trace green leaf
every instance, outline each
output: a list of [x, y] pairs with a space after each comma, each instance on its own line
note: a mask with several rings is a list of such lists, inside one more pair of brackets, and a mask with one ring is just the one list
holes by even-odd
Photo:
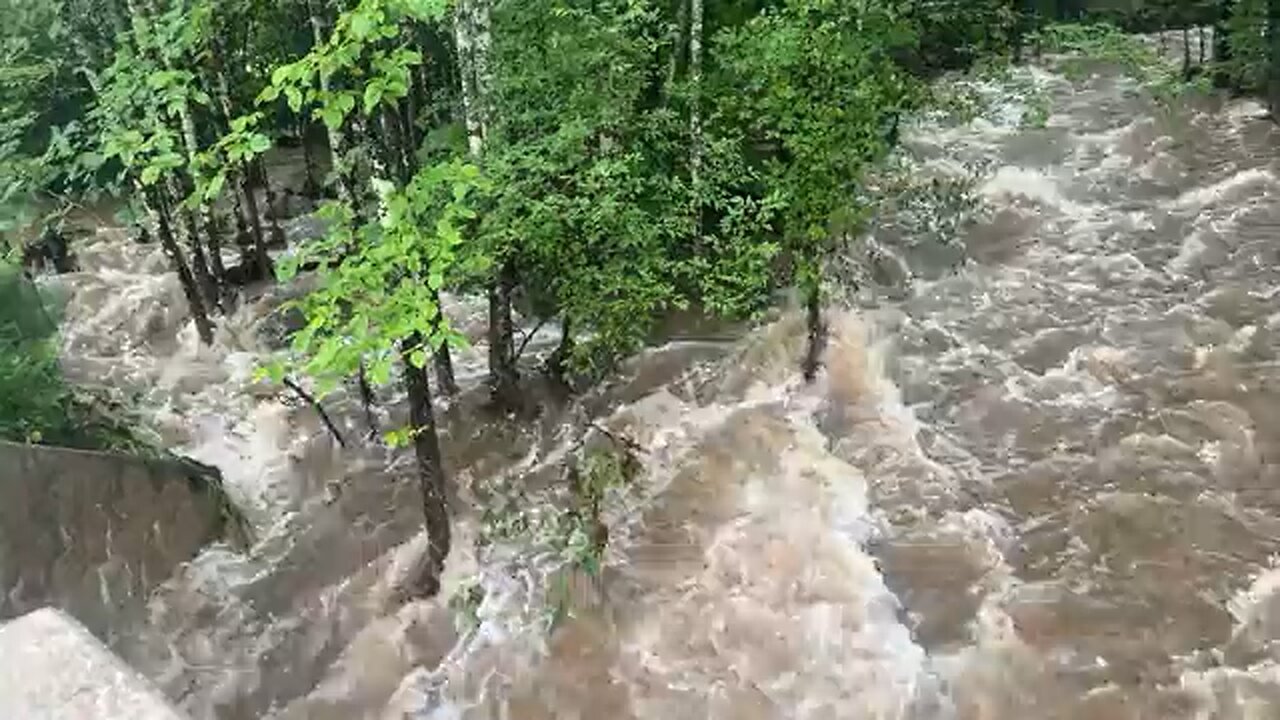
[[366, 87], [363, 100], [363, 111], [365, 115], [371, 114], [381, 100], [383, 95], [384, 87], [381, 82], [373, 81]]
[[161, 172], [161, 168], [155, 165], [148, 165], [141, 170], [140, 178], [143, 185], [148, 186], [154, 185], [159, 178]]
[[225, 184], [226, 176], [224, 172], [219, 172], [210, 178], [208, 185], [205, 191], [205, 199], [211, 201], [219, 196]]
[[251, 152], [255, 154], [260, 154], [268, 150], [271, 146], [271, 140], [265, 135], [260, 133], [256, 133], [250, 137], [248, 145]]
[[303, 103], [303, 99], [302, 94], [298, 88], [293, 86], [286, 86], [284, 90], [290, 110], [296, 113], [300, 111]]

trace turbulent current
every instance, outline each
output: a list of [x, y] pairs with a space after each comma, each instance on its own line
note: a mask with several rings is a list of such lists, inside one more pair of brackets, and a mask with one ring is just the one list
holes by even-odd
[[[176, 283], [157, 248], [130, 244], [108, 228], [79, 254], [85, 272], [58, 278], [69, 298], [65, 356], [72, 375], [135, 395], [166, 444], [219, 468], [259, 539], [249, 552], [211, 547], [164, 585], [119, 651], [195, 718], [784, 720], [1250, 719], [1280, 718], [1280, 478], [1280, 181], [1276, 169], [1280, 136], [1254, 103], [1197, 101], [1166, 112], [1129, 80], [1104, 72], [1072, 81], [1039, 69], [1023, 75], [1053, 97], [1046, 128], [1023, 129], [1015, 101], [969, 124], [924, 123], [905, 136], [920, 173], [977, 173], [981, 211], [952, 248], [937, 249], [888, 224], [873, 231], [884, 288], [863, 284], [841, 311], [833, 309], [823, 377], [808, 387], [795, 378], [804, 327], [791, 313], [744, 335], [678, 339], [644, 353], [608, 385], [533, 422], [489, 418], [468, 393], [443, 410], [448, 463], [457, 480], [455, 546], [441, 599], [404, 603], [395, 590], [424, 544], [410, 458], [361, 440], [364, 414], [350, 398], [329, 403], [353, 447], [338, 450], [313, 412], [253, 380], [254, 365], [280, 340], [282, 288], [248, 298], [222, 325], [215, 348], [198, 348]], [[483, 543], [478, 504], [498, 483], [549, 495], [588, 417], [636, 441], [643, 471], [604, 500], [610, 541], [598, 576], [570, 572], [536, 542]], [[480, 308], [460, 300], [450, 313], [474, 338], [483, 336]], [[484, 349], [477, 345], [460, 359], [474, 386]], [[385, 397], [386, 426], [397, 421], [398, 397]], [[555, 333], [543, 333], [530, 352], [554, 346]]]

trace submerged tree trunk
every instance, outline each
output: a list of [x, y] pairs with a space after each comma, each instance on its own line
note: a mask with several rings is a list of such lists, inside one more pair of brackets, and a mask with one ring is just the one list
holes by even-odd
[[318, 179], [318, 169], [310, 138], [310, 123], [304, 118], [300, 118], [298, 122], [298, 132], [303, 155], [305, 178], [302, 194], [308, 198], [315, 199], [320, 198], [322, 193], [320, 183]]
[[546, 362], [545, 368], [548, 375], [552, 380], [563, 387], [567, 388], [571, 385], [568, 380], [568, 363], [575, 346], [572, 321], [567, 315], [562, 319], [561, 330], [561, 340]]
[[428, 542], [427, 552], [423, 565], [412, 581], [414, 595], [425, 598], [436, 595], [440, 589], [440, 581], [450, 549], [451, 539], [446, 480], [429, 385], [425, 369], [414, 364], [411, 359], [414, 349], [420, 345], [422, 338], [415, 336], [405, 340], [401, 347], [405, 383], [410, 409], [410, 424], [419, 477]]
[[177, 273], [200, 339], [206, 345], [213, 345], [213, 327], [210, 321], [195, 278], [188, 265], [173, 231], [171, 211], [162, 189], [153, 188], [140, 188], [140, 192], [147, 214], [151, 219], [155, 232]]
[[220, 288], [210, 268], [207, 255], [201, 243], [199, 228], [195, 212], [191, 210], [183, 210], [182, 215], [184, 231], [192, 254], [192, 260], [191, 264], [194, 274], [202, 293], [206, 308], [211, 309], [220, 306]]
[[270, 177], [265, 165], [260, 157], [254, 159], [255, 175], [261, 179], [268, 211], [266, 215], [270, 226], [270, 245], [276, 247], [283, 247], [287, 245], [286, 237], [280, 224], [278, 214], [269, 210], [278, 207], [275, 192], [270, 183]]
[[820, 284], [816, 279], [805, 283], [805, 298], [807, 341], [806, 353], [802, 365], [803, 376], [806, 382], [813, 382], [816, 378], [821, 365], [821, 358], [825, 347], [826, 331], [821, 310], [821, 291]]
[[212, 207], [207, 207], [205, 211], [205, 224], [209, 246], [209, 258], [210, 268], [219, 286], [225, 282], [226, 271], [221, 252], [222, 247], [220, 234], [223, 228]]
[[515, 271], [510, 259], [502, 263], [489, 287], [489, 380], [492, 402], [502, 410], [515, 410], [519, 404], [519, 379], [516, 364], [514, 338], [514, 323], [512, 317], [512, 296], [515, 285]]
[[253, 267], [251, 272], [246, 273], [246, 277], [256, 279], [264, 280], [274, 276], [274, 267], [268, 252], [261, 221], [261, 217], [253, 188], [247, 171], [239, 174], [241, 192], [245, 202], [252, 232], [253, 246], [251, 255], [245, 255], [242, 251], [242, 262], [250, 262]]
[[[439, 349], [434, 352], [433, 361], [438, 384], [441, 394], [452, 397], [459, 392], [459, 387], [457, 382], [450, 349], [448, 343], [442, 343]], [[439, 292], [434, 292], [433, 299], [439, 312], [437, 323], [444, 317], [444, 308], [441, 302]]]
[[373, 409], [375, 398], [372, 388], [369, 383], [365, 365], [361, 361], [357, 376], [358, 386], [370, 439], [376, 438], [379, 432], [379, 427]]

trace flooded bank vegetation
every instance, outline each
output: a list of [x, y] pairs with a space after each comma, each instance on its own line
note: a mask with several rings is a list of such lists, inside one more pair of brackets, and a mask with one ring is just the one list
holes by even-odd
[[[0, 221], [16, 262], [70, 204], [110, 197], [132, 210], [140, 240], [160, 242], [178, 278], [200, 343], [219, 343], [220, 316], [261, 285], [309, 277], [314, 289], [291, 302], [303, 321], [262, 375], [297, 388], [317, 406], [333, 391], [357, 382], [367, 406], [396, 391], [408, 398], [407, 423], [382, 437], [415, 452], [430, 546], [415, 591], [434, 595], [450, 549], [449, 485], [436, 428], [437, 400], [459, 392], [451, 353], [467, 341], [441, 302], [448, 293], [486, 296], [490, 404], [495, 413], [527, 414], [520, 320], [557, 325], [564, 339], [547, 366], [566, 385], [601, 377], [647, 341], [659, 319], [692, 306], [731, 320], [751, 319], [793, 290], [804, 308], [808, 347], [795, 365], [809, 381], [820, 374], [830, 258], [877, 210], [864, 185], [898, 144], [900, 124], [924, 110], [973, 111], [969, 98], [930, 92], [928, 81], [945, 71], [996, 66], [1044, 52], [1070, 52], [1150, 70], [1154, 55], [1111, 26], [1058, 25], [1059, 21], [1108, 19], [1126, 27], [1179, 28], [1184, 44], [1183, 82], [1193, 74], [1190, 37], [1213, 25], [1217, 59], [1207, 76], [1244, 93], [1277, 88], [1280, 46], [1265, 42], [1268, 16], [1258, 1], [1145, 3], [1127, 16], [1091, 4], [826, 0], [456, 0], [62, 0], [40, 3], [0, 0]], [[599, 518], [600, 494], [624, 473], [592, 455], [574, 475], [567, 554], [590, 567], [607, 535]], [[4, 411], [27, 421], [63, 407], [63, 400], [17, 388], [38, 387], [57, 366], [46, 343], [5, 351], [4, 393], [41, 405]], [[287, 238], [279, 209], [295, 196], [315, 205], [318, 232]], [[306, 157], [306, 183], [288, 188], [272, 177], [272, 158], [298, 146]], [[56, 437], [24, 424], [8, 433], [32, 442]], [[1040, 104], [1028, 122], [1043, 127], [1051, 110]], [[13, 364], [14, 351], [36, 364]], [[960, 192], [955, 206], [972, 210]]]

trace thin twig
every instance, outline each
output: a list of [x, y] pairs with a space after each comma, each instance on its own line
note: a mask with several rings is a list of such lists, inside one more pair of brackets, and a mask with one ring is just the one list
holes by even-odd
[[313, 396], [290, 378], [283, 378], [283, 384], [291, 390], [303, 400], [314, 408], [330, 432], [341, 447], [346, 448], [347, 444], [344, 437], [323, 407]]
[[518, 361], [522, 356], [524, 351], [533, 338], [545, 325], [550, 319], [544, 318], [529, 332], [524, 337], [521, 344], [515, 354], [513, 361]]
[[588, 422], [589, 427], [594, 428], [616, 443], [625, 447], [633, 453], [647, 454], [645, 449], [637, 442], [630, 438], [616, 434], [601, 425], [595, 421]]

